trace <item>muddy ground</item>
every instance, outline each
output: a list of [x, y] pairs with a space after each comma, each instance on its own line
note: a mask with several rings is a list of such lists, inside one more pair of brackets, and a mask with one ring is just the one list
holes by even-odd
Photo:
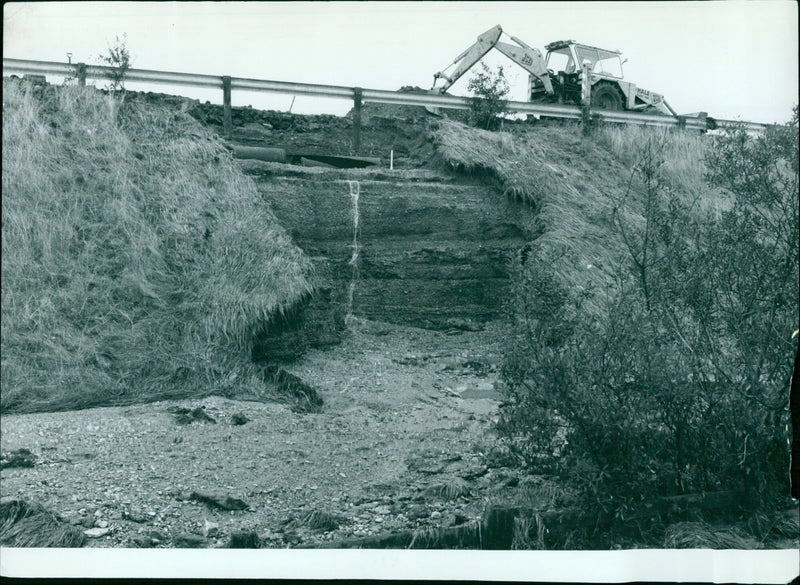
[[[522, 490], [534, 493], [542, 478], [517, 476], [492, 450], [497, 440], [491, 431], [501, 395], [498, 391], [498, 330], [491, 327], [481, 332], [437, 332], [361, 320], [337, 348], [313, 351], [289, 369], [317, 389], [326, 404], [319, 414], [300, 414], [285, 405], [232, 400], [218, 397], [68, 412], [3, 416], [2, 451], [27, 448], [39, 458], [33, 468], [6, 468], [0, 473], [4, 499], [19, 498], [40, 503], [91, 534], [103, 533], [86, 541], [90, 547], [175, 546], [219, 547], [228, 545], [231, 533], [255, 530], [264, 547], [312, 545], [403, 530], [453, 526], [479, 519], [490, 501], [509, 499]], [[214, 420], [178, 423], [175, 408], [201, 408]], [[201, 496], [228, 498], [229, 510], [216, 508]]]

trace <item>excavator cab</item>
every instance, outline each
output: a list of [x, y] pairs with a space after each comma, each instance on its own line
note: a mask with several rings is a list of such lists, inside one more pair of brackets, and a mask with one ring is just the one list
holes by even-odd
[[588, 62], [592, 73], [599, 76], [617, 79], [623, 79], [622, 66], [623, 62], [620, 52], [607, 50], [577, 43], [573, 41], [559, 41], [546, 45], [547, 54], [545, 58], [545, 62], [549, 70], [554, 73], [563, 72], [567, 74], [579, 73], [581, 65]]
[[590, 84], [599, 89], [598, 83], [607, 82], [606, 88], [596, 96], [593, 90], [593, 96], [602, 100], [592, 99], [598, 106], [605, 109], [623, 109], [626, 103], [624, 90], [616, 90], [622, 83], [623, 76], [622, 69], [623, 62], [620, 52], [607, 50], [577, 43], [571, 40], [553, 42], [545, 46], [547, 51], [545, 61], [554, 89], [554, 93], [547, 92], [539, 78], [531, 76], [529, 83], [530, 101], [552, 101], [554, 97], [560, 102], [573, 103], [580, 103], [581, 89], [581, 68], [587, 63], [591, 74]]
[[569, 47], [565, 47], [554, 50], [548, 52], [545, 59], [546, 65], [550, 72], [563, 72], [569, 74], [578, 72], [577, 71], [572, 53]]

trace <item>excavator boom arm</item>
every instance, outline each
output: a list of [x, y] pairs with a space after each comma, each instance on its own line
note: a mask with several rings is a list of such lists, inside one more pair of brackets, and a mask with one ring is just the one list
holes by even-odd
[[530, 47], [513, 37], [510, 37], [522, 46], [518, 46], [507, 43], [499, 42], [495, 43], [495, 48], [527, 71], [541, 80], [548, 94], [552, 94], [554, 90], [544, 60], [540, 51], [534, 48]]
[[[445, 92], [468, 70], [496, 45], [502, 33], [502, 28], [498, 25], [479, 36], [474, 44], [455, 59], [452, 64], [457, 64], [456, 69], [452, 73], [448, 75], [443, 72], [439, 72], [434, 75], [434, 85], [431, 90], [440, 93]], [[444, 84], [438, 88], [436, 86], [436, 81], [441, 78], [445, 80]]]
[[[496, 48], [502, 53], [533, 75], [541, 79], [547, 92], [552, 95], [553, 90], [549, 75], [540, 51], [529, 46], [515, 37], [510, 38], [520, 46], [498, 41], [503, 33], [501, 26], [497, 25], [479, 36], [474, 44], [456, 58], [451, 65], [455, 64], [457, 68], [449, 75], [442, 71], [434, 74], [434, 84], [430, 91], [441, 93], [446, 92], [452, 85], [493, 48]], [[440, 87], [436, 88], [436, 82], [440, 79], [446, 80]]]

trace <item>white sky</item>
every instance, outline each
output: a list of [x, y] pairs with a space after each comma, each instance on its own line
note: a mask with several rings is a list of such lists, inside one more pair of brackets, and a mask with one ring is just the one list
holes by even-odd
[[[605, 48], [621, 50], [628, 61], [624, 67], [626, 80], [663, 95], [678, 113], [705, 111], [719, 118], [771, 123], [787, 121], [798, 98], [798, 4], [788, 0], [715, 1], [711, 2], [246, 2], [171, 3], [101, 2], [5, 3], [3, 29], [3, 57], [66, 62], [66, 52], [73, 53], [72, 61], [98, 64], [116, 35], [126, 34], [134, 68], [174, 71], [395, 90], [407, 84], [430, 88], [434, 73], [445, 68], [484, 31], [499, 23], [506, 32], [543, 51], [545, 43], [566, 38]], [[233, 91], [233, 104], [310, 113], [346, 114], [352, 103], [297, 96], [269, 94]], [[490, 66], [503, 63], [512, 86], [511, 100], [524, 100], [528, 74], [494, 50], [485, 59]], [[221, 104], [221, 91], [180, 88], [174, 92]], [[148, 86], [129, 84], [129, 88], [172, 92], [167, 85]], [[450, 92], [464, 96], [469, 73]]]

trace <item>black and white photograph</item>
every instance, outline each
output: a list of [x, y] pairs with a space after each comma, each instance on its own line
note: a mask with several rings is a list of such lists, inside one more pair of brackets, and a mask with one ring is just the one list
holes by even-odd
[[0, 417], [0, 572], [5, 577], [131, 577], [562, 581], [581, 582], [660, 581], [787, 583], [800, 575], [800, 398], [798, 363], [800, 223], [798, 125], [798, 3], [780, 0], [700, 2], [11, 2], [3, 5], [2, 218]]

